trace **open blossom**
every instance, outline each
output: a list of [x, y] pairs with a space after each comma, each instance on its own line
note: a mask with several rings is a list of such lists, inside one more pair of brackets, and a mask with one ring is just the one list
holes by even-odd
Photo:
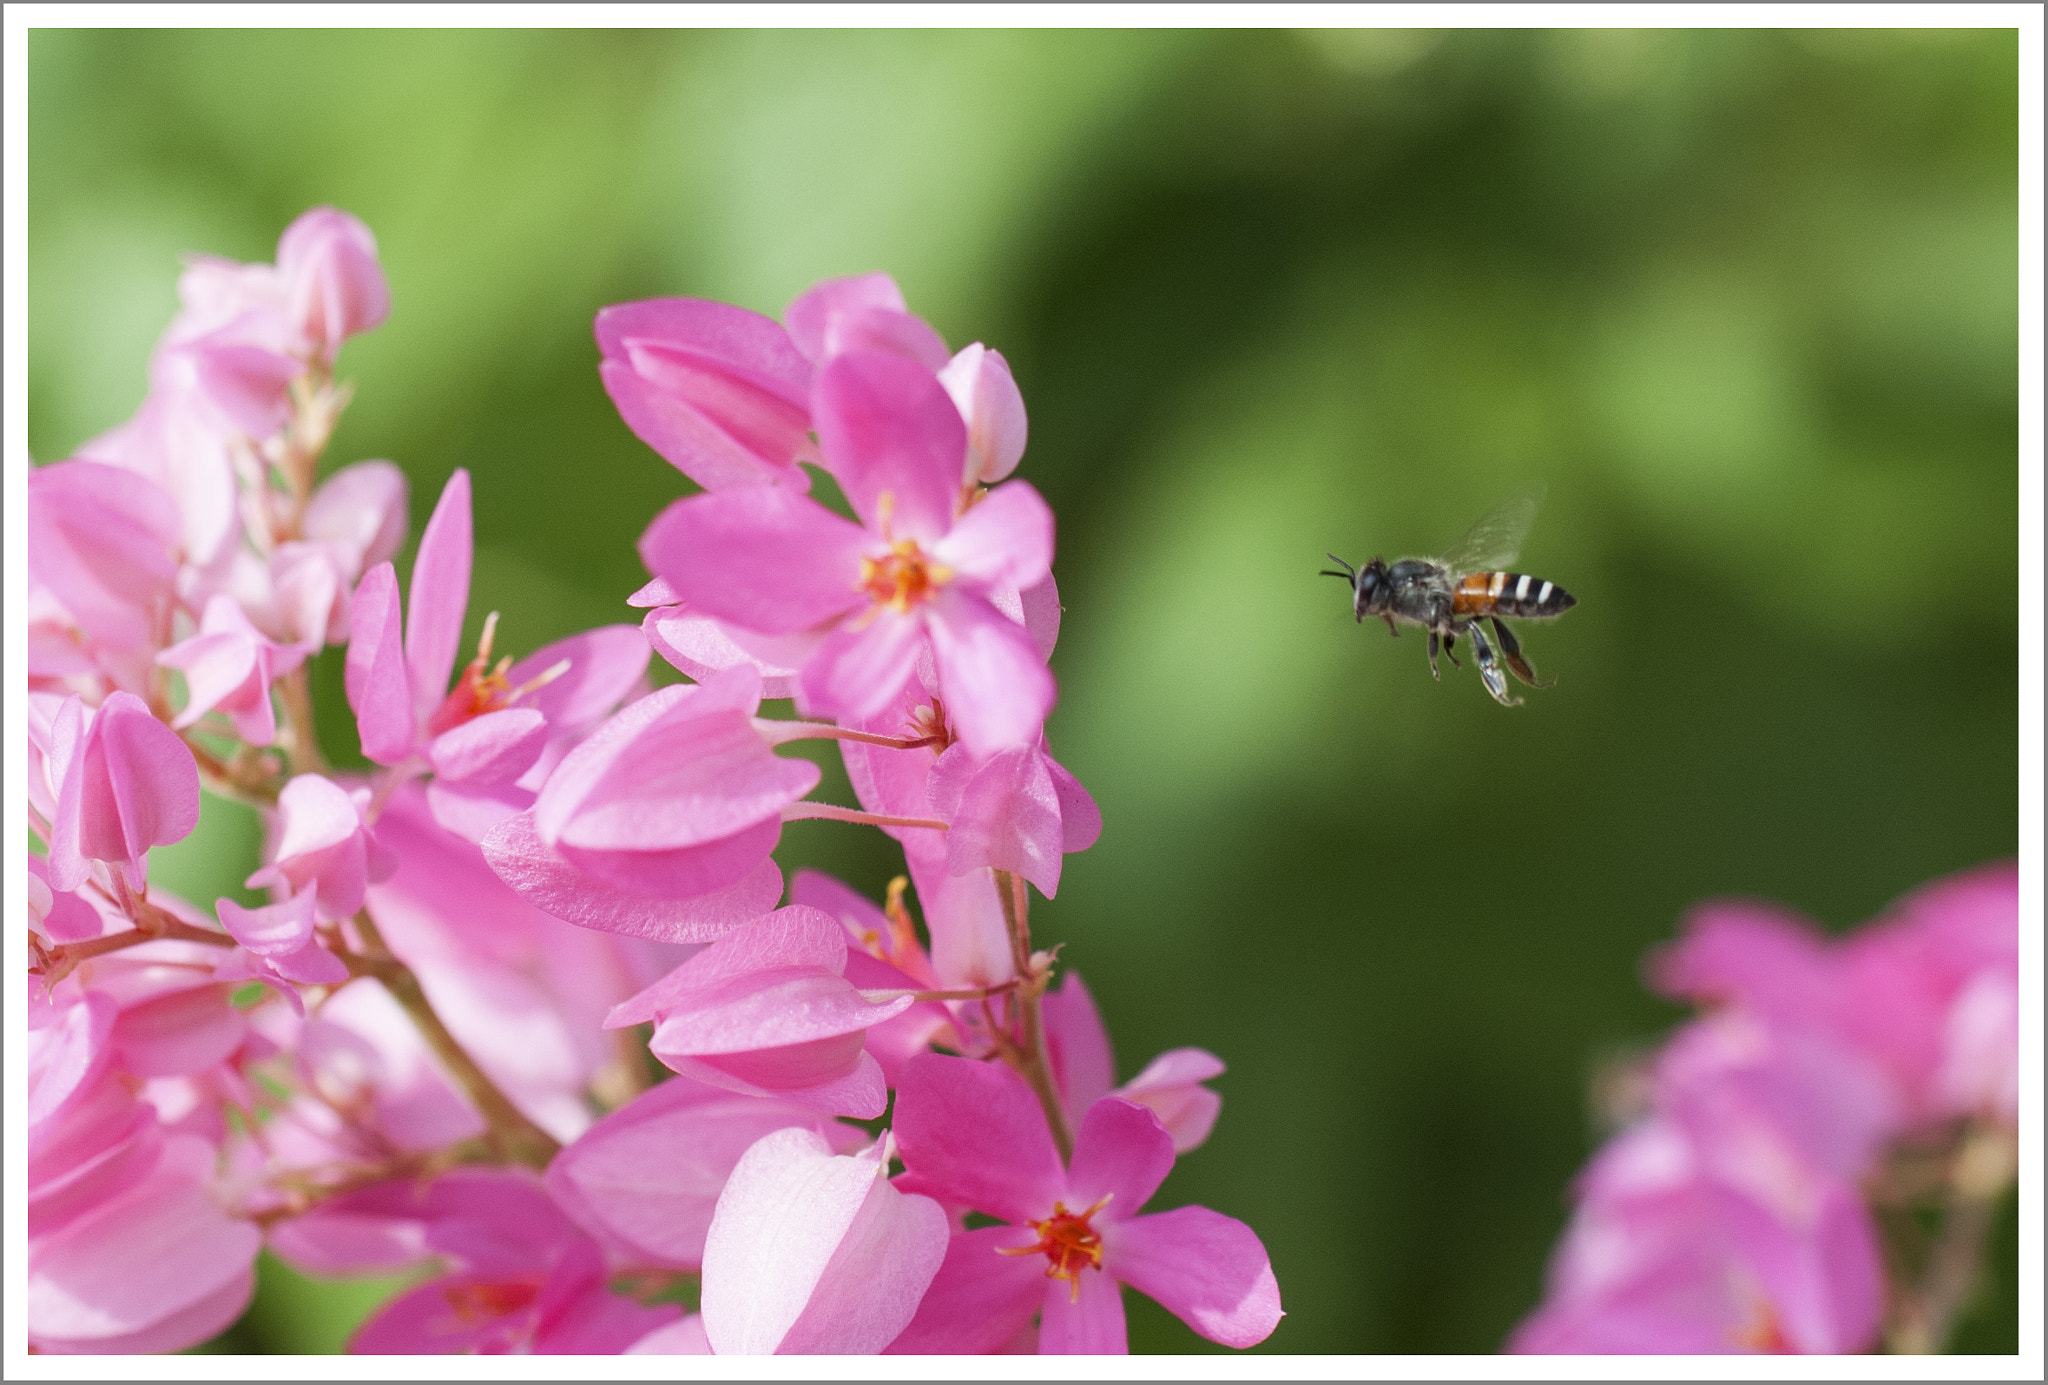
[[388, 562], [373, 567], [360, 582], [353, 603], [346, 686], [366, 756], [381, 765], [433, 772], [427, 798], [440, 822], [475, 839], [534, 803], [534, 789], [573, 739], [601, 718], [638, 682], [648, 657], [645, 644], [630, 627], [604, 627], [549, 645], [517, 663], [505, 657], [494, 668], [489, 659], [495, 621], [487, 621], [480, 651], [449, 688], [468, 599], [472, 552], [469, 476], [457, 469], [447, 484], [419, 543], [403, 625], [395, 573]]
[[1270, 1336], [1282, 1315], [1278, 1290], [1263, 1245], [1245, 1224], [1198, 1206], [1142, 1216], [1141, 1210], [1173, 1166], [1173, 1140], [1149, 1109], [1111, 1096], [1091, 1104], [1078, 1132], [1072, 1161], [1063, 1167], [1040, 1107], [1023, 1080], [1004, 1066], [930, 1054], [905, 1065], [893, 1121], [906, 1169], [899, 1185], [1009, 1223], [954, 1233], [944, 1264], [911, 1324], [889, 1349], [896, 1352], [985, 1352], [998, 1348], [1040, 1313], [1039, 1351], [1049, 1354], [1124, 1352], [1127, 1348], [1119, 1285], [1128, 1283], [1169, 1309], [1205, 1338], [1238, 1348]]
[[642, 541], [642, 555], [692, 609], [716, 618], [742, 647], [767, 636], [799, 670], [795, 692], [806, 711], [849, 717], [867, 716], [887, 704], [907, 682], [928, 637], [940, 683], [963, 739], [981, 755], [1034, 740], [1053, 699], [1053, 684], [1024, 629], [991, 604], [992, 594], [1036, 586], [1050, 572], [1052, 517], [1035, 490], [1021, 482], [1005, 483], [955, 518], [968, 438], [957, 410], [931, 372], [898, 356], [856, 351], [835, 358], [820, 371], [812, 393], [822, 452], [862, 521], [852, 524], [786, 487], [742, 487], [679, 501], [657, 519]]

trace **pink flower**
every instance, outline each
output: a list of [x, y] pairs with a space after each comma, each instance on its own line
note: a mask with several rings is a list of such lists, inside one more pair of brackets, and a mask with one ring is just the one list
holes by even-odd
[[[815, 909], [797, 905], [775, 911], [733, 931], [640, 994], [616, 1007], [605, 1021], [608, 1029], [654, 1021], [651, 1051], [675, 1071], [710, 1085], [753, 1095], [776, 1097], [825, 1112], [865, 1119], [881, 1115], [887, 1103], [883, 1072], [864, 1046], [865, 1031], [900, 1014], [913, 1003], [909, 995], [872, 1003], [847, 979], [848, 938], [837, 921]], [[904, 989], [914, 988], [908, 977], [899, 977]]]
[[276, 719], [270, 696], [271, 683], [302, 663], [306, 650], [276, 645], [252, 625], [234, 598], [217, 594], [208, 600], [198, 633], [157, 655], [156, 663], [185, 673], [188, 692], [186, 707], [171, 725], [179, 729], [195, 724], [206, 712], [219, 709], [227, 714], [244, 742], [265, 747], [275, 739]]
[[744, 648], [752, 636], [777, 639], [794, 652], [799, 706], [813, 713], [860, 719], [886, 707], [905, 685], [929, 639], [941, 693], [964, 742], [979, 756], [1034, 742], [1054, 696], [1053, 682], [1025, 629], [991, 604], [995, 594], [1035, 586], [1049, 574], [1053, 520], [1041, 497], [1024, 482], [1007, 482], [955, 517], [968, 437], [958, 411], [930, 371], [902, 357], [861, 350], [835, 358], [819, 372], [813, 391], [813, 416], [827, 463], [863, 521], [857, 525], [782, 487], [745, 487], [680, 500], [658, 517], [641, 542], [643, 558], [691, 608], [718, 619]]
[[939, 373], [939, 378], [958, 408], [969, 431], [965, 485], [997, 483], [1012, 473], [1021, 459], [1027, 440], [1027, 423], [1023, 399], [1003, 355], [976, 342], [962, 349]]
[[759, 703], [759, 677], [744, 666], [697, 685], [672, 685], [640, 699], [608, 719], [562, 759], [541, 790], [532, 810], [504, 823], [484, 840], [495, 870], [539, 906], [584, 926], [679, 941], [708, 941], [742, 920], [720, 899], [703, 909], [678, 911], [668, 905], [737, 889], [756, 899], [780, 831], [783, 812], [815, 786], [819, 772], [811, 762], [780, 758], [753, 722]]
[[175, 594], [180, 536], [178, 510], [163, 489], [142, 475], [89, 460], [30, 469], [27, 484], [28, 571], [31, 581], [49, 590], [85, 636], [118, 649], [156, 649], [168, 631], [168, 608]]
[[597, 315], [595, 329], [603, 358], [600, 375], [620, 414], [636, 434], [706, 491], [769, 482], [806, 491], [810, 482], [796, 463], [810, 456], [808, 394], [812, 369], [774, 321], [732, 305], [691, 298], [664, 298], [607, 307]]
[[795, 1102], [741, 1095], [679, 1077], [662, 1082], [600, 1120], [558, 1155], [546, 1172], [547, 1187], [558, 1205], [623, 1263], [694, 1271], [702, 1264], [706, 1236], [722, 1189], [742, 1154], [765, 1134], [792, 1127], [817, 1133], [836, 1152], [845, 1153], [869, 1143], [865, 1133]]
[[931, 813], [950, 824], [946, 837], [948, 871], [956, 876], [984, 866], [1022, 874], [1049, 898], [1056, 895], [1065, 853], [1086, 850], [1100, 837], [1101, 818], [1095, 802], [1078, 780], [1044, 750], [1042, 736], [1038, 745], [1014, 747], [978, 760], [964, 743], [948, 749], [934, 765], [925, 789]]
[[198, 776], [191, 750], [134, 695], [117, 691], [90, 714], [77, 697], [67, 699], [54, 720], [47, 756], [49, 773], [57, 785], [48, 868], [52, 887], [72, 892], [87, 878], [90, 860], [120, 865], [131, 888], [141, 888], [146, 880], [146, 853], [150, 847], [183, 840], [198, 820]]
[[27, 857], [26, 888], [30, 929], [49, 940], [61, 944], [100, 936], [104, 927], [103, 918], [93, 906], [74, 892], [54, 889], [49, 882], [49, 869], [47, 859], [36, 854]]
[[277, 272], [284, 288], [288, 312], [301, 341], [317, 356], [330, 360], [345, 338], [375, 328], [389, 315], [389, 291], [378, 258], [374, 235], [360, 220], [335, 208], [322, 206], [301, 214], [281, 235], [277, 251]]
[[369, 570], [355, 592], [345, 684], [366, 756], [382, 765], [432, 768], [436, 778], [431, 800], [444, 822], [479, 834], [532, 801], [515, 783], [540, 758], [548, 737], [545, 714], [532, 705], [518, 705], [532, 687], [508, 682], [509, 659], [493, 669], [488, 662], [494, 623], [487, 623], [482, 647], [453, 689], [449, 688], [468, 597], [472, 548], [468, 473], [458, 469], [451, 477], [420, 540], [401, 645], [397, 581], [389, 562]]
[[296, 1009], [304, 1008], [292, 983], [336, 985], [348, 979], [347, 966], [319, 944], [314, 935], [315, 887], [308, 885], [293, 897], [272, 905], [251, 910], [223, 897], [215, 902], [219, 919], [239, 945], [215, 970], [216, 980], [256, 979], [269, 983], [282, 992]]
[[346, 790], [319, 774], [303, 774], [290, 779], [278, 796], [278, 833], [271, 864], [251, 875], [245, 883], [250, 889], [274, 887], [296, 892], [316, 888], [317, 917], [326, 922], [347, 918], [361, 908], [368, 883], [389, 877], [396, 865], [389, 852], [379, 848], [363, 815], [370, 798], [368, 789]]
[[320, 1264], [329, 1272], [391, 1272], [429, 1256], [440, 1258], [449, 1270], [395, 1297], [359, 1329], [349, 1348], [361, 1354], [616, 1354], [681, 1313], [672, 1305], [648, 1308], [610, 1291], [601, 1251], [551, 1201], [537, 1179], [518, 1170], [461, 1169], [427, 1183], [389, 1182], [344, 1195], [282, 1229], [278, 1238], [293, 1260]]
[[907, 1326], [946, 1253], [949, 1226], [945, 1212], [930, 1198], [900, 1191], [888, 1181], [889, 1143], [886, 1136], [862, 1154], [837, 1154], [823, 1136], [812, 1130], [791, 1127], [763, 1136], [737, 1162], [719, 1198], [704, 1248], [703, 1319], [708, 1342], [718, 1354], [862, 1354], [880, 1351]]
[[1010, 1223], [954, 1234], [944, 1264], [911, 1324], [889, 1349], [897, 1353], [992, 1351], [1012, 1338], [1039, 1312], [1042, 1353], [1123, 1353], [1126, 1341], [1119, 1285], [1126, 1283], [1155, 1299], [1207, 1339], [1240, 1348], [1270, 1336], [1283, 1311], [1265, 1248], [1245, 1224], [1198, 1206], [1138, 1215], [1174, 1163], [1173, 1139], [1148, 1109], [1120, 1098], [1104, 1097], [1089, 1108], [1079, 1131], [1071, 1164], [1063, 1169], [1037, 1101], [1021, 1078], [1002, 1065], [928, 1054], [907, 1063], [897, 1094], [893, 1128], [907, 1169], [899, 1185]]
[[253, 1266], [262, 1237], [253, 1224], [229, 1216], [210, 1190], [215, 1154], [203, 1141], [185, 1135], [167, 1140], [135, 1181], [45, 1234], [30, 1234], [24, 1300], [30, 1343], [39, 1351], [58, 1353], [175, 1352], [213, 1336], [238, 1318], [253, 1293]]

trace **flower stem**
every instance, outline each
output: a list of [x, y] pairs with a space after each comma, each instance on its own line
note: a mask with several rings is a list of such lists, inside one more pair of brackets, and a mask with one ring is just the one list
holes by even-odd
[[993, 873], [1012, 947], [1013, 960], [1020, 982], [1015, 995], [1021, 1031], [1014, 1044], [1003, 1044], [999, 1050], [1030, 1084], [1039, 1099], [1063, 1162], [1072, 1158], [1073, 1137], [1051, 1070], [1039, 1004], [1050, 973], [1033, 965], [1028, 916], [1028, 885], [1022, 876], [1000, 869]]
[[1974, 1125], [1965, 1131], [1943, 1191], [1941, 1228], [1915, 1281], [1897, 1290], [1887, 1344], [1894, 1354], [1936, 1354], [1945, 1350], [1959, 1312], [1966, 1306], [1979, 1281], [1988, 1235], [1998, 1202], [2011, 1181], [2014, 1157], [2008, 1134]]
[[306, 665], [302, 664], [277, 681], [276, 687], [282, 703], [290, 733], [285, 746], [294, 773], [326, 773], [328, 767], [317, 741]]
[[806, 819], [819, 818], [867, 825], [922, 828], [943, 831], [950, 825], [942, 820], [870, 813], [809, 800], [799, 800], [785, 808], [781, 815], [784, 822]]
[[338, 953], [353, 975], [372, 977], [380, 982], [412, 1019], [424, 1039], [469, 1097], [490, 1128], [490, 1139], [502, 1157], [543, 1170], [560, 1148], [558, 1142], [527, 1118], [482, 1070], [441, 1021], [429, 1001], [415, 973], [390, 951], [366, 908], [355, 913], [354, 924], [365, 949], [363, 954], [343, 949]]
[[943, 738], [939, 736], [926, 736], [913, 738], [897, 737], [843, 728], [832, 724], [764, 718], [754, 718], [755, 729], [771, 744], [780, 744], [794, 740], [823, 738], [852, 741], [894, 749], [905, 750], [938, 745]]

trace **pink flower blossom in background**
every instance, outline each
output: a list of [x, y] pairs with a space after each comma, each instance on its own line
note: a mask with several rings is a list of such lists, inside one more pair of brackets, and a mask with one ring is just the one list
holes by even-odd
[[238, 736], [251, 745], [268, 746], [275, 738], [277, 721], [271, 699], [271, 683], [300, 665], [307, 651], [274, 643], [251, 624], [239, 603], [222, 593], [209, 599], [197, 633], [157, 655], [156, 663], [183, 672], [188, 688], [187, 706], [171, 724], [178, 730], [196, 724], [206, 712], [220, 710], [231, 720]]
[[1936, 882], [1906, 897], [1875, 924], [1843, 938], [1826, 938], [1805, 921], [1767, 905], [1734, 902], [1705, 904], [1688, 918], [1682, 939], [1654, 956], [1651, 976], [1667, 993], [1720, 1007], [1679, 1030], [1650, 1070], [1650, 1113], [1608, 1144], [1580, 1181], [1578, 1207], [1551, 1264], [1546, 1301], [1515, 1333], [1510, 1348], [1528, 1352], [1861, 1352], [1874, 1348], [1885, 1308], [1887, 1275], [1865, 1188], [1890, 1145], [1962, 1117], [2012, 1128], [2018, 1040], [2004, 996], [2017, 993], [2017, 871], [2003, 862]]
[[90, 461], [74, 461], [32, 469], [27, 482], [29, 580], [49, 593], [84, 638], [119, 652], [155, 649], [168, 628], [169, 611], [176, 589], [180, 535], [177, 508], [159, 485], [132, 472]]
[[248, 888], [272, 887], [293, 893], [314, 887], [318, 917], [325, 922], [344, 919], [360, 908], [370, 881], [388, 878], [397, 865], [388, 850], [380, 848], [364, 815], [371, 796], [367, 787], [348, 790], [319, 774], [297, 775], [281, 789], [277, 806], [277, 836], [270, 853], [272, 863], [248, 877]]
[[1049, 1354], [1123, 1353], [1127, 1346], [1119, 1285], [1128, 1284], [1158, 1301], [1205, 1338], [1236, 1347], [1252, 1346], [1270, 1335], [1283, 1313], [1264, 1246], [1245, 1224], [1200, 1207], [1139, 1215], [1174, 1163], [1173, 1139], [1149, 1109], [1109, 1096], [1091, 1104], [1078, 1132], [1072, 1162], [1063, 1168], [1040, 1107], [1022, 1080], [1005, 1067], [928, 1054], [905, 1065], [892, 1124], [906, 1168], [899, 1185], [1010, 1224], [955, 1232], [935, 1282], [892, 1352], [985, 1352], [997, 1349], [1040, 1312], [1039, 1351]]
[[432, 1257], [445, 1265], [444, 1271], [394, 1298], [358, 1329], [350, 1350], [367, 1354], [525, 1353], [616, 1354], [681, 1313], [674, 1305], [649, 1308], [611, 1291], [602, 1252], [556, 1207], [537, 1178], [507, 1170], [456, 1170], [428, 1183], [391, 1182], [338, 1197], [294, 1223], [278, 1249], [295, 1263], [327, 1273], [392, 1273]]

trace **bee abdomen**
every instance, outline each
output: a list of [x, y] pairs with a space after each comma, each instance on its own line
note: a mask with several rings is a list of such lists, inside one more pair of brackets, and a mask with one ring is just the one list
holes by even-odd
[[1496, 572], [1470, 574], [1461, 580], [1455, 593], [1455, 612], [1460, 615], [1497, 615], [1526, 618], [1554, 617], [1576, 604], [1576, 598], [1553, 582], [1527, 574]]

